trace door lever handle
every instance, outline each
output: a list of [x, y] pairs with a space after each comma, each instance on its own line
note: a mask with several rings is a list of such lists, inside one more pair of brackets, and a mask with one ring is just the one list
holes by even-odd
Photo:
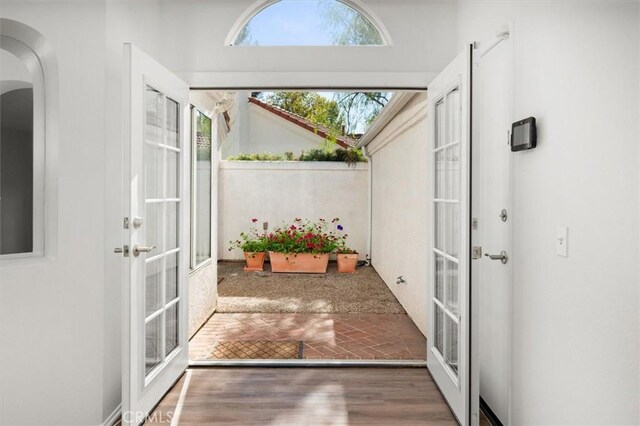
[[502, 264], [506, 264], [508, 261], [508, 256], [506, 252], [507, 251], [502, 250], [499, 255], [493, 255], [486, 253], [485, 256], [490, 258], [492, 260], [500, 260]]
[[157, 246], [144, 247], [146, 246], [135, 245], [132, 251], [135, 257], [137, 257], [142, 253], [148, 253], [155, 249], [156, 247]]

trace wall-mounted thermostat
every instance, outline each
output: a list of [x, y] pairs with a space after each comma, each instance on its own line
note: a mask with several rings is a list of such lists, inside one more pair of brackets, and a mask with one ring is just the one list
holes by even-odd
[[537, 132], [536, 129], [536, 120], [534, 117], [530, 117], [513, 123], [511, 131], [511, 151], [514, 152], [532, 149], [536, 147]]

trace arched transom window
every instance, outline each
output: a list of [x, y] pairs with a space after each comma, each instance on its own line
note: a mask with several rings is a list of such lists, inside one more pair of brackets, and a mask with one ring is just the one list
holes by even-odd
[[358, 0], [266, 0], [244, 14], [236, 24], [229, 35], [226, 44], [234, 46], [381, 46], [390, 44], [390, 39], [385, 29], [370, 10]]

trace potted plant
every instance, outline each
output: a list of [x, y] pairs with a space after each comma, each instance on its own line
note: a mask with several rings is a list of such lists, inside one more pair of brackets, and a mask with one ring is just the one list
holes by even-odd
[[[325, 219], [320, 219], [317, 223], [297, 218], [290, 224], [285, 224], [268, 235], [268, 246], [272, 272], [297, 273], [326, 273], [330, 253], [334, 252], [339, 244], [339, 238], [334, 231], [329, 231], [329, 225]], [[333, 225], [338, 221], [337, 217], [332, 221]]]
[[245, 272], [252, 271], [262, 271], [266, 253], [268, 246], [268, 239], [264, 233], [260, 234], [257, 229], [256, 224], [258, 220], [254, 218], [248, 233], [241, 232], [240, 239], [235, 241], [230, 241], [229, 252], [235, 248], [243, 250], [246, 263], [244, 270]]
[[[338, 273], [354, 273], [357, 265], [358, 259], [358, 252], [350, 248], [346, 244], [347, 234], [343, 234], [338, 237], [338, 245], [336, 251]], [[337, 230], [341, 232], [345, 229], [339, 223], [337, 226]]]

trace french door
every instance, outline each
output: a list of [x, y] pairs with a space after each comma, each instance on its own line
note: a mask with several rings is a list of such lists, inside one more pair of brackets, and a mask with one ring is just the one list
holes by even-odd
[[460, 423], [465, 425], [470, 423], [469, 395], [470, 371], [470, 284], [469, 273], [470, 249], [469, 245], [470, 167], [470, 133], [471, 47], [467, 46], [428, 87], [428, 99], [430, 167], [432, 171], [432, 199], [431, 276], [429, 288], [429, 322], [427, 344], [427, 365], [431, 374]]
[[185, 83], [134, 46], [125, 45], [125, 157], [125, 171], [129, 174], [125, 186], [125, 203], [128, 207], [129, 215], [125, 220], [125, 231], [129, 241], [127, 266], [128, 274], [124, 290], [123, 424], [138, 425], [188, 366], [188, 307], [186, 290], [188, 258], [188, 180], [189, 88]]

